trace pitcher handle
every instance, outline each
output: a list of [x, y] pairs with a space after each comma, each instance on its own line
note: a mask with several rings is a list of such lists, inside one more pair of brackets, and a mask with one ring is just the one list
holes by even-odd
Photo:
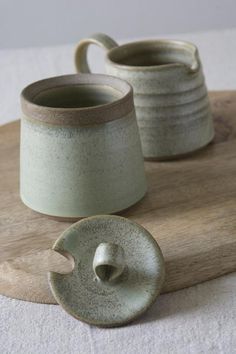
[[95, 44], [107, 50], [107, 51], [113, 48], [118, 46], [118, 45], [113, 39], [106, 35], [102, 33], [98, 33], [94, 34], [88, 38], [84, 39], [81, 40], [78, 45], [75, 52], [75, 64], [77, 71], [78, 72], [85, 73], [89, 73], [91, 72], [88, 64], [87, 57], [87, 51], [90, 44]]

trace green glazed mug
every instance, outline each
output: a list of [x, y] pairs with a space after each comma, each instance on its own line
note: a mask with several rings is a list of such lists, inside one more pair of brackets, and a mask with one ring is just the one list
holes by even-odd
[[51, 78], [36, 82], [26, 87], [21, 94], [22, 112], [21, 129], [20, 166], [20, 193], [22, 201], [30, 208], [41, 213], [55, 217], [76, 219], [97, 214], [115, 213], [130, 207], [141, 199], [146, 191], [146, 183], [140, 139], [133, 102], [133, 94], [131, 86], [123, 80], [104, 75], [79, 74], [81, 75], [69, 75]]
[[86, 39], [81, 40], [77, 47], [75, 55], [75, 63], [78, 72], [90, 72], [87, 60], [87, 49], [90, 44], [96, 44], [106, 49], [106, 73], [127, 80], [134, 88], [134, 100], [144, 157], [150, 159], [172, 159], [190, 153], [207, 145], [214, 137], [213, 122], [202, 67], [197, 48], [192, 44], [184, 41], [166, 40], [149, 40], [129, 43], [120, 46], [112, 39], [106, 35], [98, 33]]

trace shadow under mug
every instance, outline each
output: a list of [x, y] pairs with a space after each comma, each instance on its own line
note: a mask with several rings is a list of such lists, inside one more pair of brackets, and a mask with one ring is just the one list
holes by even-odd
[[21, 123], [20, 167], [20, 194], [23, 202], [32, 209], [41, 213], [55, 217], [76, 219], [90, 215], [115, 213], [130, 207], [142, 198], [146, 191], [146, 183], [140, 139], [133, 102], [133, 94], [131, 86], [123, 80], [105, 75], [76, 74], [50, 78], [36, 82], [28, 86], [22, 91], [21, 100], [23, 113]]
[[173, 158], [190, 153], [207, 145], [214, 138], [214, 130], [206, 86], [197, 48], [189, 42], [170, 40], [149, 40], [129, 43], [120, 46], [112, 39], [104, 34], [98, 33], [86, 39], [81, 40], [77, 47], [75, 55], [75, 63], [78, 72], [90, 72], [87, 60], [87, 49], [90, 44], [96, 44], [107, 50], [106, 61], [106, 73], [127, 80], [132, 86], [134, 90], [134, 100], [144, 157], [148, 159], [157, 159], [161, 160]]

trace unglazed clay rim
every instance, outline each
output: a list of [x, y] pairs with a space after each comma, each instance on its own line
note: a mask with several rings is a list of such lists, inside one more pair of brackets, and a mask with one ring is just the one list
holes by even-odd
[[[125, 81], [115, 77], [101, 74], [73, 74], [49, 78], [32, 83], [24, 89], [21, 94], [21, 106], [26, 119], [39, 121], [43, 123], [47, 123], [55, 125], [85, 126], [104, 123], [122, 118], [130, 113], [134, 110], [133, 97], [133, 91], [131, 86]], [[43, 91], [57, 87], [85, 85], [85, 84], [94, 85], [109, 86], [112, 88], [121, 92], [122, 97], [111, 102], [104, 104], [95, 106], [74, 108], [50, 107], [39, 105], [33, 102], [35, 96]]]
[[[197, 47], [192, 43], [187, 41], [162, 39], [158, 40], [152, 39], [154, 40], [145, 40], [127, 43], [113, 48], [108, 51], [106, 58], [109, 63], [118, 68], [130, 71], [141, 71], [166, 70], [166, 68], [174, 68], [180, 66], [186, 67], [189, 71], [194, 73], [198, 70], [200, 66], [200, 62]], [[154, 47], [152, 46], [156, 45], [160, 48], [165, 47], [165, 48], [174, 49], [185, 50], [194, 57], [194, 64], [190, 66], [186, 64], [182, 63], [173, 63], [158, 65], [151, 65], [145, 66], [147, 65], [138, 66], [123, 64], [118, 63], [113, 57], [115, 54], [121, 50], [135, 49], [140, 47], [147, 48]]]
[[156, 286], [156, 292], [151, 299], [146, 305], [143, 309], [130, 316], [125, 320], [111, 322], [110, 324], [105, 324], [98, 321], [90, 321], [84, 318], [78, 316], [69, 309], [65, 305], [57, 295], [54, 291], [54, 285], [51, 276], [53, 275], [53, 271], [48, 273], [48, 280], [51, 291], [57, 302], [66, 312], [76, 319], [91, 325], [93, 325], [104, 328], [118, 327], [132, 322], [146, 312], [149, 307], [153, 304], [160, 293], [164, 283], [165, 279], [165, 264], [163, 255], [160, 247], [149, 231], [139, 224], [126, 218], [120, 216], [114, 215], [96, 215], [80, 220], [73, 224], [62, 233], [51, 248], [57, 252], [61, 252], [57, 247], [58, 243], [60, 243], [66, 233], [76, 225], [80, 225], [85, 222], [91, 221], [102, 218], [110, 218], [123, 220], [125, 222], [130, 223], [138, 228], [142, 233], [153, 245], [156, 251], [156, 255], [161, 265], [160, 264], [162, 274], [159, 280], [157, 280], [161, 282]]

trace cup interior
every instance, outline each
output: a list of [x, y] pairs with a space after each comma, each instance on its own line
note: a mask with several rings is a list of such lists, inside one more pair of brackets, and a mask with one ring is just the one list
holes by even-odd
[[120, 65], [139, 67], [160, 66], [166, 65], [181, 64], [189, 65], [190, 67], [194, 59], [194, 55], [196, 48], [190, 43], [177, 41], [161, 40], [158, 41], [153, 40], [149, 41], [145, 41], [129, 43], [118, 47], [116, 47], [109, 52], [108, 57], [113, 63]]
[[52, 87], [42, 91], [37, 94], [33, 99], [33, 103], [42, 106], [46, 107], [63, 108], [81, 108], [98, 106], [113, 102], [122, 97], [122, 92], [110, 86], [104, 85], [85, 84], [81, 85], [74, 85], [68, 85], [56, 87]]

